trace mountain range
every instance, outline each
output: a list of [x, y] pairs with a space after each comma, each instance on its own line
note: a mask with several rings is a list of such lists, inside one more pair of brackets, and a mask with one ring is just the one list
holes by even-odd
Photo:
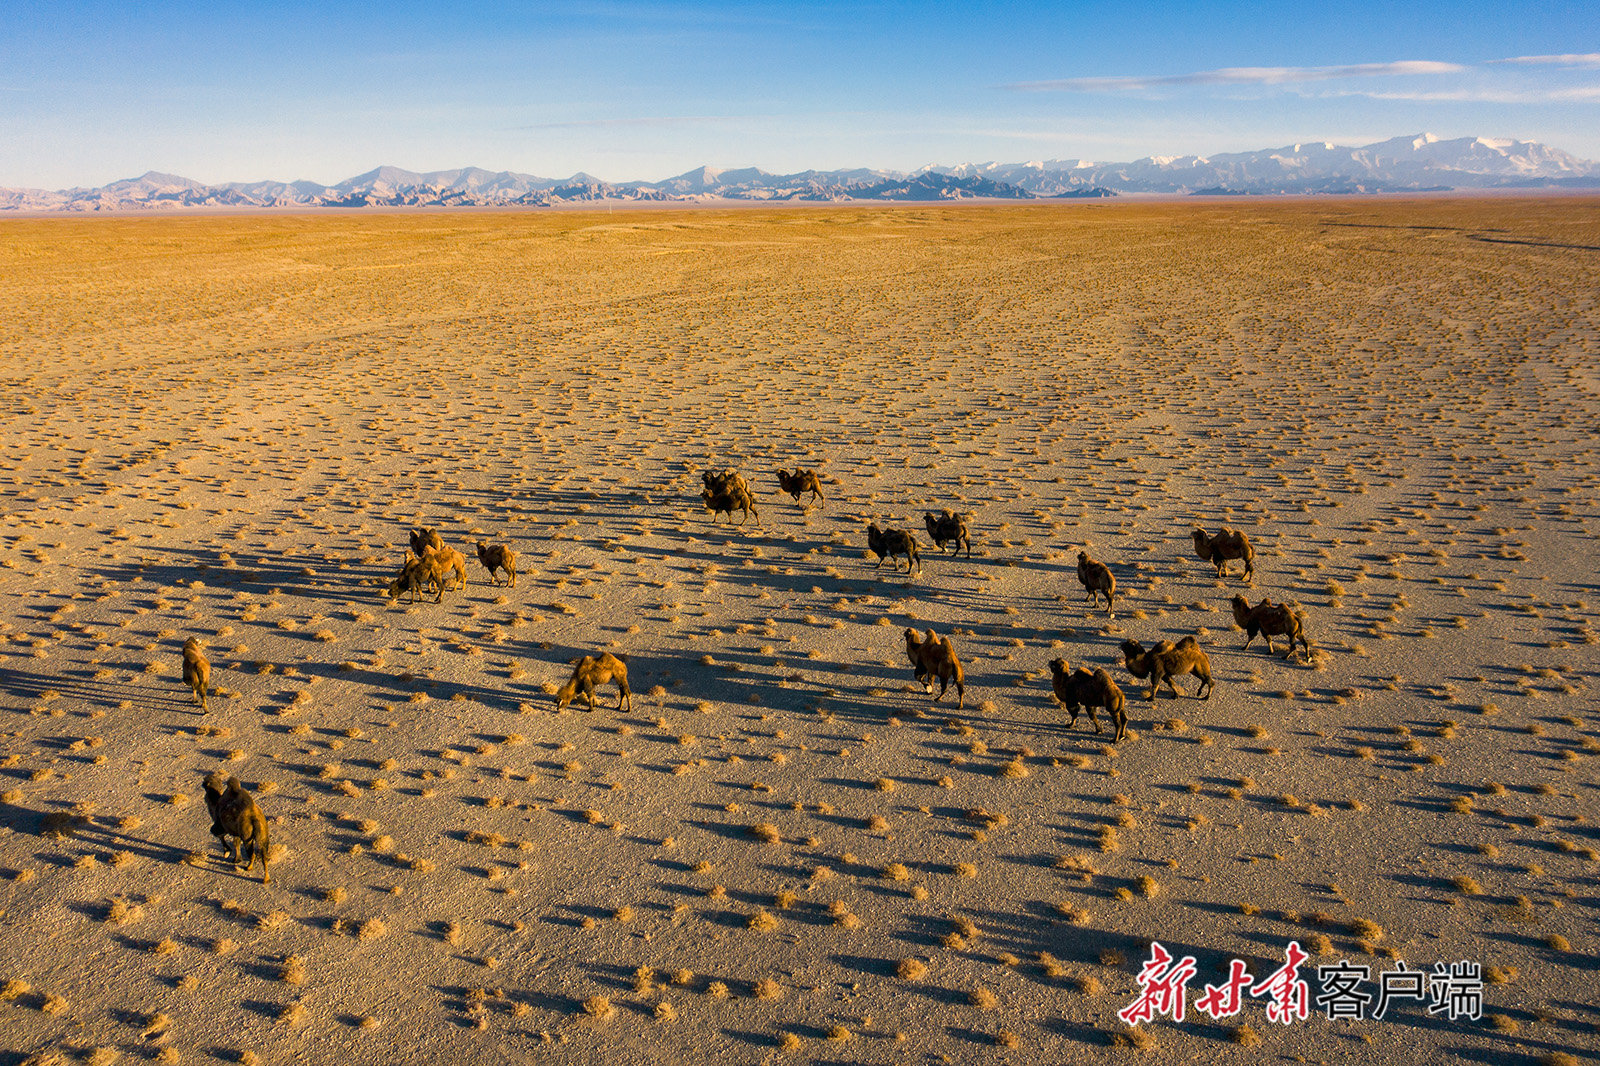
[[607, 182], [580, 172], [562, 180], [473, 168], [417, 173], [386, 165], [328, 187], [312, 181], [257, 181], [210, 185], [155, 171], [99, 187], [55, 190], [0, 188], [0, 211], [83, 212], [189, 208], [439, 207], [540, 206], [599, 201], [713, 202], [718, 201], [928, 201], [1097, 197], [1124, 194], [1213, 195], [1348, 194], [1508, 188], [1600, 188], [1600, 165], [1535, 142], [1484, 138], [1443, 139], [1424, 133], [1352, 148], [1323, 142], [1208, 156], [1155, 156], [1124, 163], [1066, 160], [926, 166], [913, 172], [861, 169], [773, 174], [756, 168], [722, 169], [703, 167], [660, 181]]

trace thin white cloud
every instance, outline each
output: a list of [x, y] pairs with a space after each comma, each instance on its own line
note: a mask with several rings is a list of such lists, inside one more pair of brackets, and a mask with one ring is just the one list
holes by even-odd
[[1248, 67], [1226, 68], [1176, 75], [1146, 77], [1128, 76], [1075, 78], [1010, 84], [1007, 88], [1018, 91], [1037, 92], [1127, 92], [1177, 86], [1210, 85], [1272, 85], [1351, 78], [1458, 73], [1468, 69], [1458, 64], [1430, 61], [1399, 61], [1336, 66], [1302, 67]]
[[1542, 91], [1479, 89], [1466, 89], [1431, 91], [1382, 91], [1348, 90], [1316, 94], [1322, 98], [1351, 97], [1389, 101], [1457, 103], [1526, 104], [1541, 104], [1600, 101], [1600, 86], [1580, 86]]
[[686, 125], [701, 125], [770, 120], [776, 116], [685, 115], [681, 116], [658, 116], [568, 121], [535, 124], [511, 127], [517, 130], [536, 130], [681, 126]]
[[1600, 68], [1600, 53], [1538, 55], [1513, 57], [1488, 61], [1488, 65], [1510, 65], [1555, 66], [1590, 68]]
[[688, 126], [711, 126], [750, 123], [763, 124], [844, 118], [853, 119], [894, 117], [897, 122], [899, 118], [888, 113], [865, 110], [834, 110], [793, 114], [760, 113], [735, 115], [697, 115], [631, 116], [601, 119], [575, 120], [519, 125], [506, 128], [515, 130], [642, 128]]

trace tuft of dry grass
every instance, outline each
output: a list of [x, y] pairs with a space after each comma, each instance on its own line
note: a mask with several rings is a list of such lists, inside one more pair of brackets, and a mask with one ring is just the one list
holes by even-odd
[[278, 978], [281, 982], [296, 986], [304, 984], [308, 977], [306, 962], [302, 955], [292, 954], [285, 958], [278, 971]]
[[105, 920], [110, 923], [121, 926], [135, 923], [143, 918], [143, 909], [138, 905], [130, 902], [121, 896], [111, 898], [107, 906]]
[[1002, 765], [998, 772], [999, 776], [1008, 779], [1021, 779], [1031, 776], [1031, 772], [1024, 764], [1020, 755]]
[[1368, 919], [1363, 918], [1353, 920], [1348, 924], [1349, 933], [1361, 940], [1375, 942], [1381, 940], [1385, 934], [1384, 929], [1378, 924]]
[[1112, 1046], [1120, 1048], [1129, 1048], [1140, 1051], [1150, 1051], [1156, 1048], [1156, 1039], [1149, 1030], [1141, 1028], [1132, 1028], [1117, 1032], [1112, 1038]]

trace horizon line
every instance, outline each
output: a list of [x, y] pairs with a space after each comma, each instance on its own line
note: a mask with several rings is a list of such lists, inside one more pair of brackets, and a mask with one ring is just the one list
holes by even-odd
[[[97, 191], [123, 182], [136, 182], [151, 177], [170, 178], [209, 188], [265, 184], [294, 185], [310, 184], [328, 190], [389, 168], [419, 177], [474, 171], [559, 184], [581, 178], [613, 186], [656, 185], [708, 170], [715, 175], [744, 169], [775, 177], [788, 177], [801, 174], [834, 174], [847, 171], [863, 171], [897, 177], [912, 177], [940, 167], [1023, 166], [1033, 164], [1070, 163], [1077, 167], [1106, 166], [1157, 160], [1192, 159], [1204, 161], [1215, 157], [1323, 144], [1338, 148], [1358, 149], [1408, 139], [1438, 143], [1456, 141], [1505, 142], [1513, 144], [1537, 144], [1566, 153], [1564, 149], [1516, 137], [1468, 136], [1442, 138], [1425, 131], [1417, 133], [1405, 133], [1360, 144], [1343, 144], [1324, 138], [1304, 138], [1277, 145], [1253, 149], [1196, 153], [1152, 153], [1125, 160], [1103, 160], [1080, 157], [1060, 157], [1002, 162], [995, 159], [948, 164], [929, 162], [912, 169], [855, 165], [823, 169], [812, 167], [791, 171], [768, 170], [757, 164], [731, 166], [703, 163], [661, 178], [606, 179], [581, 168], [564, 177], [551, 177], [507, 168], [493, 169], [473, 164], [420, 170], [392, 163], [382, 163], [330, 183], [310, 178], [283, 179], [274, 177], [212, 181], [193, 178], [175, 171], [150, 167], [136, 175], [114, 178], [97, 185], [76, 184], [52, 189], [33, 185], [0, 185], [5, 191], [64, 193]], [[1600, 166], [1600, 161], [1572, 157], [1590, 166]]]

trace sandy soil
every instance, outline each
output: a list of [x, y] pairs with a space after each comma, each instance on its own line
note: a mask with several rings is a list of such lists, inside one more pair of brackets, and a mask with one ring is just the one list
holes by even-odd
[[[1596, 537], [1600, 406], [1600, 214], [1593, 199], [847, 208], [833, 210], [36, 220], [0, 222], [0, 425], [0, 1062], [874, 1062], [1595, 1060], [1597, 1037]], [[1259, 979], [1276, 970], [1294, 940], [1320, 965], [1481, 964], [1484, 1018], [1453, 1020], [1403, 1002], [1382, 1019], [1270, 1023], [1259, 997], [1224, 1022], [1197, 1014], [1193, 1001], [1239, 957]], [[522, 553], [517, 587], [496, 587], [473, 558], [466, 588], [414, 605], [383, 596], [418, 524], [469, 554], [479, 538]], [[272, 884], [234, 870], [209, 834], [200, 778], [216, 768], [242, 778], [271, 820]], [[1117, 647], [1190, 634], [1210, 653], [1215, 696], [1147, 699]], [[1106, 666], [1127, 696], [1132, 732], [1117, 746], [1053, 704], [1048, 663]], [[1124, 1025], [1152, 939], [1197, 961], [1186, 1020]], [[1245, 641], [1228, 608], [1237, 591], [1300, 605], [1314, 652], [1285, 660]], [[604, 649], [628, 655], [634, 710], [553, 706], [573, 657]], [[909, 625], [951, 636], [967, 670], [964, 710], [913, 685], [901, 634]], [[741, 469], [759, 495], [760, 522], [712, 522], [699, 501], [702, 471]], [[1244, 529], [1257, 548], [1253, 589], [1193, 556], [1191, 527]], [[921, 573], [875, 569], [863, 533], [870, 520], [917, 532]], [[941, 557], [921, 528], [924, 511], [969, 514], [973, 557]], [[1118, 581], [1115, 617], [1085, 605], [1074, 564], [1086, 548]], [[204, 717], [179, 678], [181, 645], [204, 639], [216, 683]], [[772, 471], [799, 464], [824, 475], [827, 504], [804, 509], [779, 493]]]

